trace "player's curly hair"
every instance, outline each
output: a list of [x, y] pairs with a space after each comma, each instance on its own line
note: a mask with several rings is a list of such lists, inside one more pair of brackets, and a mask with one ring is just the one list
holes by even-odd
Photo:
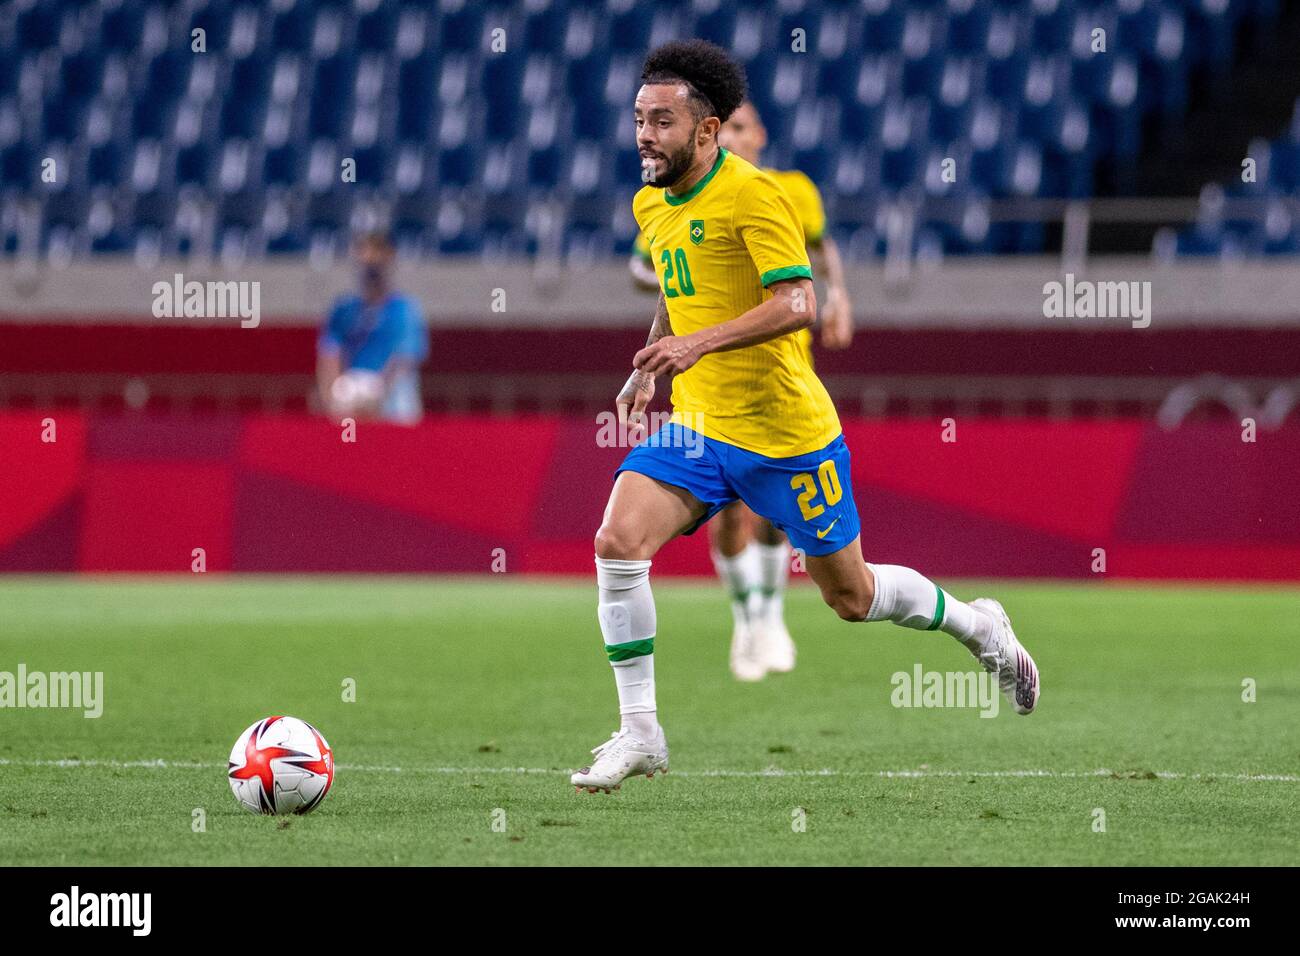
[[651, 84], [683, 82], [688, 90], [697, 120], [712, 115], [724, 123], [746, 98], [747, 87], [744, 69], [723, 49], [703, 39], [668, 42], [653, 51], [646, 58], [641, 77], [642, 83]]

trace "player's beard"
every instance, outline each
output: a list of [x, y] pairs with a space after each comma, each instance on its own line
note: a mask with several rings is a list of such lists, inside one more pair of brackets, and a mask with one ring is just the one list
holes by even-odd
[[694, 163], [696, 152], [694, 130], [691, 137], [681, 149], [667, 156], [667, 165], [663, 174], [654, 178], [646, 180], [647, 184], [656, 188], [667, 188], [684, 176]]

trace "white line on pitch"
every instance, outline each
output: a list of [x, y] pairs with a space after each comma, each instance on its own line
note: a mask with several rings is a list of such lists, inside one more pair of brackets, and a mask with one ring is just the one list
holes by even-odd
[[[1104, 778], [1143, 779], [1146, 771], [1114, 771], [1107, 769], [1087, 771], [1020, 770], [988, 771], [938, 770], [925, 769], [872, 771], [825, 769], [816, 770], [768, 768], [760, 770], [726, 770], [672, 771], [672, 776], [744, 778], [815, 778], [860, 777], [885, 779], [964, 778], [1033, 778], [1078, 779]], [[92, 759], [33, 760], [0, 758], [0, 766], [132, 769], [225, 769], [225, 764], [166, 760], [162, 759], [127, 761]], [[566, 774], [571, 771], [557, 768], [432, 766], [428, 767], [408, 767], [338, 764], [339, 771], [369, 773], [467, 775], [477, 774], [538, 775]], [[1289, 774], [1271, 774], [1155, 772], [1158, 779], [1179, 780], [1217, 779], [1234, 781], [1300, 783], [1300, 776]]]

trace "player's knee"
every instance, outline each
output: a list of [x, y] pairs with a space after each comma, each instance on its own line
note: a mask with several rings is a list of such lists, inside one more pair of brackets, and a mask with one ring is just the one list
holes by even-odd
[[636, 533], [631, 529], [617, 524], [604, 523], [598, 530], [594, 538], [595, 553], [599, 558], [622, 560], [638, 560], [648, 557], [640, 552], [644, 550], [644, 536]]
[[872, 595], [870, 591], [857, 588], [850, 589], [846, 588], [822, 592], [826, 602], [842, 620], [853, 622], [862, 622], [867, 618], [872, 602]]

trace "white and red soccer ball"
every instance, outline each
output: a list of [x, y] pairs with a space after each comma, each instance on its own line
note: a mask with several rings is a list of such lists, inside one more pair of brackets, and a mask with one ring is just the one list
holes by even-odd
[[305, 814], [318, 807], [330, 790], [334, 776], [333, 754], [324, 738], [312, 725], [296, 718], [285, 716], [270, 716], [257, 721], [240, 736], [231, 751], [228, 776], [231, 787], [238, 802], [251, 812], [265, 814]]

